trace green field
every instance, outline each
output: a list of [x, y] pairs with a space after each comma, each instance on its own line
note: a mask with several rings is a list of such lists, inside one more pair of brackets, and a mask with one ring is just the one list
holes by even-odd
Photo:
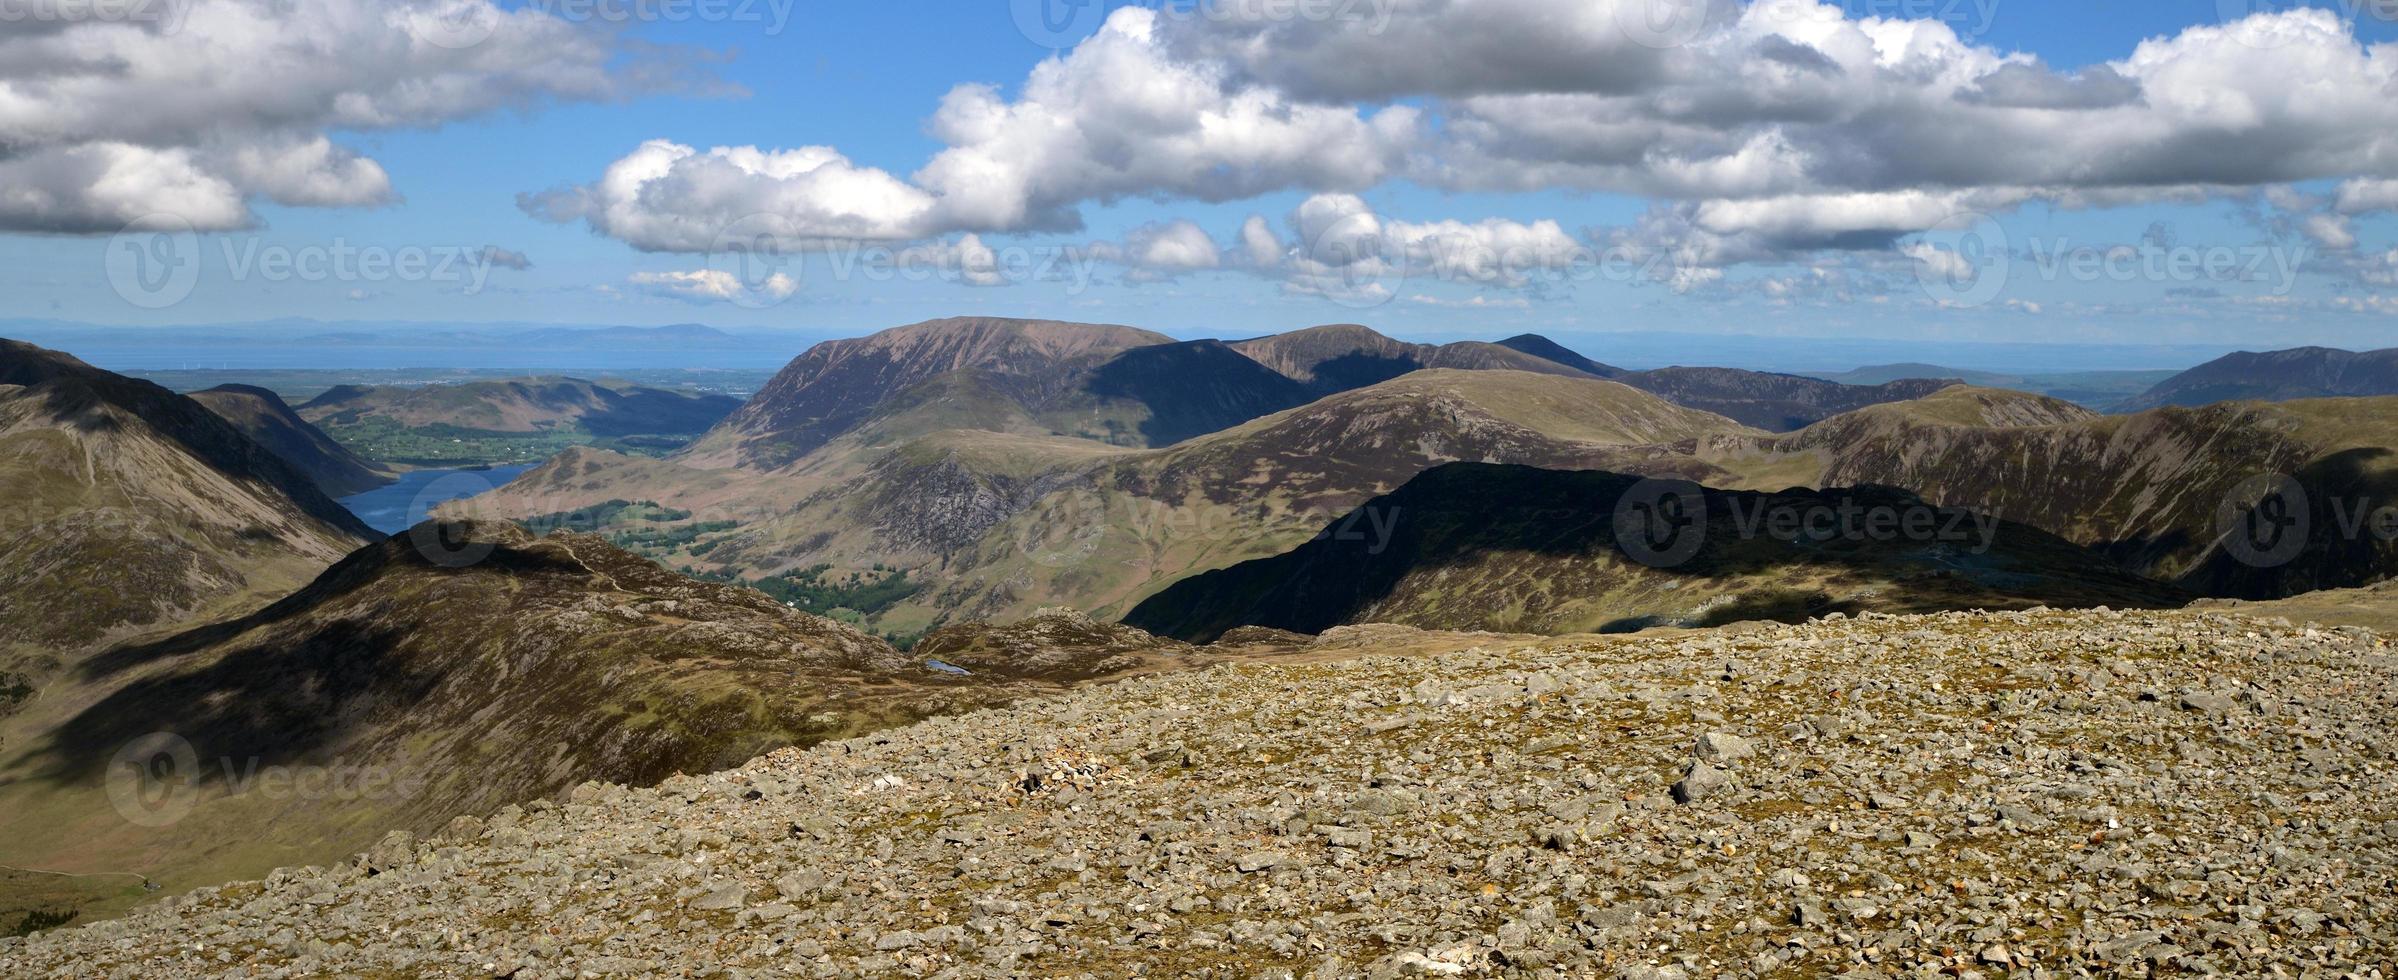
[[361, 458], [406, 466], [436, 468], [478, 465], [500, 465], [541, 462], [571, 447], [587, 446], [635, 455], [662, 456], [686, 446], [695, 436], [649, 435], [598, 437], [578, 427], [562, 426], [535, 432], [499, 432], [446, 425], [404, 426], [385, 418], [369, 417], [353, 423], [320, 425], [327, 435]]

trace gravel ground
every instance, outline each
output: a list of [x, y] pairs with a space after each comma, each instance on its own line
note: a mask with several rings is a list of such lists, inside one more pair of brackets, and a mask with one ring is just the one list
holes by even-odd
[[1438, 656], [1223, 666], [1129, 682], [759, 759], [745, 768], [639, 789], [585, 784], [568, 799], [457, 822], [437, 841], [393, 837], [349, 867], [279, 871], [265, 881], [206, 889], [122, 919], [0, 944], [0, 976], [1168, 976], [1259, 977], [1444, 976], [2390, 976], [2398, 956], [2398, 751], [2391, 648], [2374, 635], [2223, 615], [2037, 612], [1850, 620], [1574, 642], [1520, 641]]

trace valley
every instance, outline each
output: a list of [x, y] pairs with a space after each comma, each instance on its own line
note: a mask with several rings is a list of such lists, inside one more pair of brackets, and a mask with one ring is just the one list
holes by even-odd
[[431, 467], [536, 462], [571, 447], [597, 445], [635, 453], [658, 455], [680, 449], [742, 404], [726, 395], [698, 395], [618, 382], [595, 382], [559, 377], [404, 387], [335, 386], [295, 408], [299, 415], [354, 452], [400, 465]]
[[[295, 405], [271, 389], [225, 384], [183, 396], [20, 344], [0, 364], [0, 405], [15, 408], [0, 471], [26, 518], [76, 533], [16, 542], [10, 590], [80, 614], [16, 619], [0, 674], [0, 813], [28, 830], [0, 847], [0, 890], [0, 927], [53, 931], [294, 865], [397, 870], [421, 859], [415, 840], [471, 841], [602, 784], [664, 785], [771, 755], [1126, 682], [1163, 683], [1209, 670], [1349, 670], [1339, 664], [1490, 649], [1585, 650], [1826, 622], [1971, 615], [2280, 616], [2384, 629], [2396, 547], [2353, 517], [2398, 505], [2388, 462], [2398, 400], [2326, 397], [2103, 414], [2062, 399], [1932, 377], [1858, 385], [1734, 370], [1620, 370], [1530, 335], [1495, 344], [1409, 345], [1348, 325], [1231, 342], [1175, 340], [1135, 328], [974, 318], [919, 324], [810, 350], [746, 401], [625, 384], [534, 378], [399, 387], [333, 386]], [[2303, 511], [2297, 544], [2267, 564], [2236, 545], [2234, 518]], [[446, 432], [486, 434], [442, 453], [406, 448]], [[338, 788], [341, 806], [286, 789], [295, 779]], [[155, 767], [125, 796], [124, 753]], [[495, 445], [528, 458], [489, 467]]]
[[[1278, 391], [1254, 380], [1255, 367], [1332, 394], [1236, 423], [1277, 403], [1260, 400], [1217, 421], [1222, 429], [1161, 446], [1125, 436], [1141, 423], [1112, 422], [1098, 430], [1058, 406], [1104, 404], [1088, 381], [1138, 357], [1185, 356], [1207, 342], [1124, 347], [1151, 339], [1110, 328], [976, 320], [919, 324], [814, 353], [691, 450], [652, 460], [602, 452], [573, 451], [447, 513], [522, 519], [618, 499], [651, 500], [694, 515], [679, 530], [652, 528], [642, 552], [689, 573], [728, 581], [785, 582], [790, 574], [883, 584], [837, 614], [904, 643], [950, 622], [1011, 618], [1057, 604], [1117, 617], [1191, 576], [1292, 551], [1363, 504], [1446, 462], [1502, 463], [1689, 480], [1724, 492], [1893, 486], [1932, 505], [1985, 513], [2096, 552], [2098, 564], [2192, 594], [2261, 597], [2371, 582], [2390, 569], [2390, 542], [2329, 530], [2395, 501], [2371, 461], [2387, 448], [2380, 401], [2290, 403], [2104, 415], [2060, 399], [1927, 378], [1863, 387], [1739, 371], [1621, 371], [1534, 337], [1436, 348], [1391, 341], [1361, 327], [1326, 327], [1223, 345], [1246, 363], [1187, 396], [1223, 406], [1222, 390]], [[2303, 485], [2319, 536], [2272, 569], [2248, 569], [2218, 548], [2225, 500], [2255, 477], [2284, 472]], [[861, 370], [905, 386], [880, 401], [843, 393]], [[1654, 614], [1703, 619], [1707, 599], [1692, 592]], [[806, 418], [798, 443], [776, 428], [784, 418]], [[2080, 573], [2042, 566], [2032, 577], [2077, 581]], [[1162, 392], [1138, 412], [1177, 411]], [[1602, 500], [1583, 500], [1584, 517], [1608, 517]], [[1479, 600], [1512, 607], [1502, 586]], [[817, 403], [851, 412], [829, 423]]]
[[952, 4], [490, 0], [0, 0], [0, 980], [2166, 980], [2398, 980], [2398, 109], [2398, 2], [1790, 4], [1750, 0], [1035, 0]]

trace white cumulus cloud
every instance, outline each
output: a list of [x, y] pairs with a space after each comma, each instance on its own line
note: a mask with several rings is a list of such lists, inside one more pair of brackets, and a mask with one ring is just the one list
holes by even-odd
[[644, 66], [613, 30], [486, 0], [168, 0], [153, 4], [49, 4], [0, 26], [0, 231], [105, 234], [145, 216], [166, 213], [205, 231], [252, 224], [252, 201], [316, 207], [371, 206], [395, 199], [392, 177], [376, 162], [333, 142], [330, 132], [433, 126], [501, 109], [527, 109], [554, 102], [608, 99], [648, 88], [681, 83], [675, 73]]

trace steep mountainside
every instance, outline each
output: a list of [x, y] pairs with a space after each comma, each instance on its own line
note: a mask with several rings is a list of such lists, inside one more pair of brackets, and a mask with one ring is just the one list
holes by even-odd
[[[454, 818], [561, 793], [588, 779], [640, 783], [730, 766], [777, 747], [843, 737], [936, 713], [990, 704], [1026, 689], [997, 677], [961, 677], [912, 666], [884, 642], [748, 590], [687, 580], [586, 534], [534, 537], [514, 524], [425, 525], [349, 556], [304, 589], [250, 616], [99, 654], [62, 678], [10, 725], [0, 769], [11, 789], [0, 797], [0, 864], [68, 871], [137, 871], [171, 887], [257, 874], [282, 864], [324, 864], [365, 848], [388, 830], [437, 831]], [[124, 795], [126, 751], [147, 762], [154, 751], [186, 765], [136, 797]], [[329, 775], [331, 784], [255, 782], [257, 772]], [[1076, 679], [1063, 668], [1045, 679]]]
[[2386, 788], [2398, 774], [2398, 683], [2383, 639], [2219, 615], [2090, 612], [1865, 618], [1715, 633], [1540, 641], [1492, 637], [1460, 652], [1228, 666], [1129, 682], [762, 759], [649, 789], [591, 785], [567, 805], [513, 809], [429, 841], [396, 838], [363, 859], [203, 891], [113, 924], [0, 941], [0, 974], [15, 976], [673, 976], [699, 964], [728, 973], [833, 977], [1704, 977], [1737, 980], [1877, 973], [1899, 976], [2370, 976], [2398, 945], [2398, 854]]
[[[1291, 552], [1184, 579], [1143, 602], [1124, 618], [1128, 625], [1204, 643], [1240, 626], [1260, 626], [1312, 634], [1343, 625], [1383, 622], [1433, 629], [1553, 634], [1622, 631], [1660, 625], [1707, 626], [1757, 619], [1798, 620], [1832, 611], [1912, 612], [2052, 606], [2173, 606], [2187, 597], [2121, 570], [2094, 554], [2035, 529], [1933, 508], [1906, 493], [1878, 489], [1702, 494], [1706, 522], [1673, 529], [1661, 542], [1692, 541], [1690, 553], [1668, 559], [1617, 540], [1616, 507], [1640, 479], [1612, 474], [1461, 463], [1435, 469], [1346, 515]], [[1833, 521], [1851, 511], [1891, 515], [1881, 532], [1866, 518]]]
[[0, 526], [13, 530], [0, 543], [0, 670], [8, 670], [11, 653], [39, 649], [48, 660], [88, 645], [284, 592], [304, 582], [372, 536], [372, 532], [318, 489], [306, 476], [197, 402], [154, 385], [101, 371], [69, 356], [12, 341], [0, 341]]
[[188, 395], [310, 478], [328, 496], [340, 499], [392, 482], [393, 475], [351, 453], [298, 415], [273, 391], [252, 386], [228, 384]]
[[1098, 366], [1086, 389], [1101, 399], [1134, 402], [1147, 409], [1147, 417], [1141, 421], [1139, 446], [1166, 446], [1308, 403], [1314, 397], [1304, 385], [1271, 371], [1220, 342], [1211, 340], [1131, 349]]
[[1468, 370], [1504, 370], [1553, 374], [1581, 375], [1580, 370], [1497, 344], [1468, 342], [1440, 345], [1400, 342], [1361, 325], [1342, 324], [1316, 327], [1230, 343], [1230, 348], [1278, 373], [1302, 384], [1318, 396], [1367, 387], [1419, 370], [1445, 368]]
[[576, 425], [597, 436], [701, 433], [741, 406], [739, 400], [723, 395], [697, 395], [633, 385], [611, 386], [573, 378], [542, 378], [526, 380], [482, 381], [450, 385], [400, 386], [338, 386], [297, 408], [303, 418], [326, 428], [345, 428], [379, 420], [405, 427], [446, 426], [489, 432], [523, 433]]
[[996, 398], [1035, 415], [1050, 400], [1078, 391], [1098, 365], [1130, 349], [1175, 343], [1170, 337], [1129, 327], [991, 318], [954, 318], [895, 328], [863, 338], [820, 343], [792, 362], [747, 403], [681, 456], [695, 465], [770, 470], [789, 465], [871, 420], [887, 400], [953, 372], [976, 371]]
[[2199, 406], [2228, 401], [2284, 401], [2326, 397], [2398, 395], [2398, 348], [2357, 353], [2318, 346], [2260, 353], [2246, 352], [2231, 354], [2173, 377], [2119, 406], [2123, 412], [2169, 406]]

